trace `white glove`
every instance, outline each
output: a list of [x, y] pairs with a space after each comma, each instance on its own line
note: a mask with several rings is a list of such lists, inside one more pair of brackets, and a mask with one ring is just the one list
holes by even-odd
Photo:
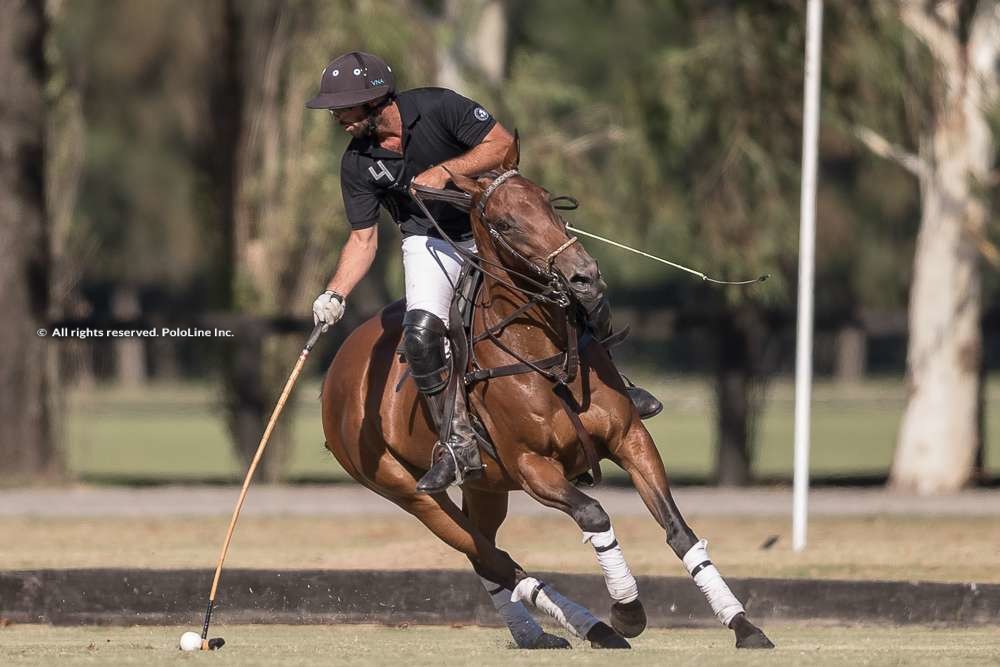
[[331, 290], [328, 290], [315, 299], [313, 306], [314, 324], [324, 323], [323, 331], [326, 332], [329, 327], [337, 323], [343, 315], [345, 308], [344, 301], [344, 297]]

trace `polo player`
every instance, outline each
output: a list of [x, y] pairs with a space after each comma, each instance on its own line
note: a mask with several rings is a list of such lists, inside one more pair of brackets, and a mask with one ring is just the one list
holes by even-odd
[[[431, 469], [418, 481], [418, 491], [436, 494], [449, 486], [481, 475], [482, 463], [463, 390], [455, 392], [452, 423], [444, 424], [446, 387], [451, 372], [464, 372], [451, 368], [446, 344], [451, 300], [464, 258], [441, 236], [407, 193], [410, 184], [440, 189], [447, 187], [453, 174], [473, 177], [499, 167], [514, 138], [483, 106], [452, 91], [427, 87], [397, 93], [391, 68], [381, 58], [364, 52], [350, 52], [331, 61], [322, 74], [319, 94], [307, 102], [307, 108], [326, 109], [353, 138], [342, 157], [340, 175], [344, 205], [351, 232], [325, 291], [313, 302], [314, 322], [332, 326], [342, 317], [347, 297], [371, 267], [377, 248], [376, 224], [384, 207], [401, 230], [405, 281], [406, 311], [403, 322], [403, 351], [420, 394], [424, 397], [439, 434], [448, 434], [435, 449]], [[476, 251], [469, 214], [442, 202], [428, 203], [428, 209], [454, 244], [467, 251]], [[643, 419], [658, 414], [663, 407], [655, 397], [639, 387], [629, 386], [629, 394]], [[600, 341], [611, 334], [611, 314], [606, 300], [592, 310], [588, 322]]]

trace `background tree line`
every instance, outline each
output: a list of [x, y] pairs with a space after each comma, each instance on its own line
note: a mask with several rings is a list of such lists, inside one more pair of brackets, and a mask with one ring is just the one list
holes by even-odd
[[[795, 307], [804, 9], [800, 2], [589, 1], [576, 3], [487, 0], [348, 0], [103, 2], [16, 0], [3, 4], [1, 70], [9, 92], [0, 104], [3, 273], [0, 380], [11, 400], [2, 402], [4, 478], [59, 473], [59, 387], [74, 376], [85, 380], [92, 358], [39, 340], [34, 331], [47, 323], [104, 313], [119, 320], [186, 322], [203, 313], [304, 318], [346, 235], [337, 172], [346, 137], [326, 116], [303, 108], [329, 58], [355, 48], [382, 54], [393, 66], [402, 88], [445, 84], [487, 104], [506, 125], [521, 130], [524, 171], [549, 189], [580, 198], [575, 224], [725, 278], [771, 273], [771, 281], [751, 290], [711, 288], [621, 253], [588, 244], [608, 277], [614, 302], [623, 313], [671, 312], [671, 331], [689, 341], [690, 367], [709, 375], [716, 395], [717, 480], [730, 485], [749, 482], [756, 424], [767, 380], [783, 369]], [[982, 446], [983, 308], [996, 293], [996, 228], [988, 223], [996, 189], [998, 2], [826, 3], [818, 219], [817, 313], [825, 328], [838, 330], [845, 365], [864, 358], [863, 331], [879, 313], [908, 311], [910, 399], [892, 473], [896, 484], [931, 492], [967, 484]], [[198, 356], [200, 372], [217, 376], [234, 447], [249, 458], [300, 341], [243, 320], [237, 339]], [[399, 293], [400, 268], [391, 225], [383, 225], [378, 264], [355, 297], [340, 336]], [[168, 341], [118, 343], [114, 361], [122, 381], [143, 376], [152, 359], [166, 375], [184, 365]], [[279, 478], [288, 434], [278, 433], [264, 475]]]

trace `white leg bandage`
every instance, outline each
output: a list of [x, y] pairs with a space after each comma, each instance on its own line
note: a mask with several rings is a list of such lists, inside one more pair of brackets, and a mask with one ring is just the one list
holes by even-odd
[[594, 548], [600, 566], [603, 572], [607, 588], [611, 598], [620, 603], [628, 603], [638, 599], [638, 591], [637, 584], [624, 558], [623, 552], [615, 537], [613, 529], [609, 528], [606, 532], [583, 532], [583, 543], [590, 542]]
[[485, 578], [480, 577], [482, 584], [490, 596], [495, 608], [509, 629], [516, 644], [520, 647], [532, 646], [544, 632], [543, 628], [536, 622], [529, 611], [521, 602], [512, 600], [512, 591]]
[[518, 583], [513, 592], [512, 601], [522, 601], [546, 613], [559, 623], [564, 628], [578, 637], [585, 638], [587, 634], [599, 621], [590, 611], [578, 604], [564, 597], [552, 588], [532, 577], [527, 577]]
[[733, 594], [708, 556], [707, 549], [707, 540], [703, 539], [691, 547], [683, 558], [683, 563], [708, 601], [713, 611], [722, 624], [727, 626], [736, 615], [744, 612], [743, 606]]

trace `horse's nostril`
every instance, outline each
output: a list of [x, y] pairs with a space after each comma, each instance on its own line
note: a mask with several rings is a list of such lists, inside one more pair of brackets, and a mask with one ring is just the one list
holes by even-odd
[[576, 273], [570, 278], [570, 282], [574, 288], [583, 289], [591, 287], [594, 283], [594, 279], [591, 277], [580, 273]]

